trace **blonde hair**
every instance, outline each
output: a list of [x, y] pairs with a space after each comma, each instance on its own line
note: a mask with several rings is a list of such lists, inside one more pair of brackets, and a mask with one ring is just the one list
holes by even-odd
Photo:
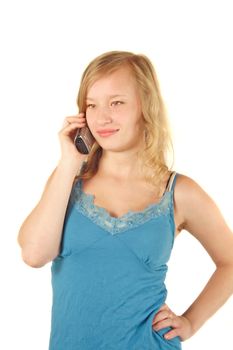
[[[142, 54], [135, 54], [131, 52], [123, 51], [110, 51], [100, 55], [90, 62], [82, 74], [80, 86], [77, 98], [77, 104], [80, 111], [86, 111], [86, 98], [88, 90], [92, 84], [102, 77], [112, 73], [120, 68], [125, 67], [129, 68], [136, 82], [138, 89], [141, 102], [142, 113], [145, 129], [145, 148], [141, 148], [138, 154], [138, 158], [143, 161], [144, 165], [142, 171], [146, 180], [158, 188], [162, 189], [162, 184], [169, 171], [169, 167], [167, 164], [167, 158], [170, 149], [173, 149], [170, 126], [168, 120], [164, 103], [161, 94], [158, 81], [154, 67], [148, 57]], [[102, 147], [95, 141], [86, 161], [85, 161], [79, 174], [75, 178], [74, 182], [81, 178], [88, 179], [97, 173], [99, 160], [102, 154]]]

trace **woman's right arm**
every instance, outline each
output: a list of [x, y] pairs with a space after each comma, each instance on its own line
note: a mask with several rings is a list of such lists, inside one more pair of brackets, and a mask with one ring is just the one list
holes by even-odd
[[82, 117], [67, 117], [65, 127], [59, 133], [61, 143], [62, 155], [60, 160], [57, 166], [48, 179], [41, 197], [38, 203], [32, 211], [27, 217], [20, 228], [18, 236], [18, 242], [22, 250], [22, 257], [25, 263], [33, 267], [41, 267], [55, 258], [59, 253], [61, 238], [65, 216], [70, 195], [74, 179], [87, 155], [83, 155], [78, 152], [73, 142], [76, 127], [85, 127], [85, 122]]

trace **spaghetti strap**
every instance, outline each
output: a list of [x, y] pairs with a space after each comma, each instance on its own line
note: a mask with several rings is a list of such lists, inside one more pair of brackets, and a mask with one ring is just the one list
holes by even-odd
[[176, 180], [177, 177], [175, 176], [177, 175], [176, 171], [173, 171], [170, 176], [168, 180], [166, 188], [165, 193], [166, 191], [169, 192], [174, 189], [174, 187]]
[[173, 172], [170, 179], [168, 189], [168, 191], [173, 191], [174, 189], [174, 188], [176, 181], [178, 173], [175, 171], [173, 171]]

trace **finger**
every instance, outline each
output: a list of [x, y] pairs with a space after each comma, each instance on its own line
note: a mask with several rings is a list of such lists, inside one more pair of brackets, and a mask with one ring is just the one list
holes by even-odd
[[172, 329], [172, 330], [164, 334], [164, 338], [167, 339], [171, 339], [177, 336], [179, 336], [177, 329]]
[[85, 113], [79, 113], [79, 114], [72, 116], [68, 116], [64, 119], [67, 119], [69, 121], [74, 121], [80, 118], [85, 118], [85, 116], [86, 118]]
[[85, 112], [81, 112], [74, 115], [70, 116], [67, 116], [67, 118], [70, 118], [71, 116], [71, 118], [79, 116], [85, 116]]
[[162, 305], [159, 309], [157, 313], [157, 314], [162, 311], [166, 311], [164, 310], [169, 311], [170, 311], [170, 309], [166, 303]]
[[173, 327], [174, 325], [174, 320], [170, 318], [167, 318], [158, 322], [154, 325], [153, 324], [153, 328], [157, 331], [166, 327]]
[[171, 320], [174, 316], [174, 314], [170, 311], [172, 310], [163, 310], [165, 311], [161, 311], [157, 313], [153, 320], [152, 324], [155, 324], [160, 321], [164, 319], [171, 318]]
[[85, 119], [81, 119], [77, 120], [76, 118], [76, 120], [71, 122], [67, 121], [64, 121], [63, 125], [62, 127], [64, 128], [71, 125], [77, 125], [81, 124], [86, 123], [86, 120]]
[[86, 120], [86, 117], [84, 116], [77, 116], [75, 117], [68, 117], [66, 118], [66, 122], [70, 123], [81, 120]]
[[70, 133], [71, 132], [76, 129], [81, 128], [87, 125], [86, 124], [85, 122], [74, 122], [72, 123], [71, 123], [65, 126], [60, 130], [58, 134], [69, 135]]
[[162, 310], [170, 310], [167, 304], [165, 303], [160, 307], [159, 311]]
[[69, 116], [65, 118], [63, 122], [63, 126], [65, 126], [69, 124], [70, 123], [78, 121], [82, 121], [86, 120], [85, 114], [83, 113], [81, 113], [75, 116]]

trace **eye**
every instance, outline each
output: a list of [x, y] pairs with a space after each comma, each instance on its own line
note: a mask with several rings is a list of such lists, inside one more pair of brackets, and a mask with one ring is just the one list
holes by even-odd
[[89, 104], [85, 107], [88, 108], [94, 108], [94, 104]]
[[116, 105], [120, 105], [124, 103], [123, 101], [113, 101], [112, 104]]

